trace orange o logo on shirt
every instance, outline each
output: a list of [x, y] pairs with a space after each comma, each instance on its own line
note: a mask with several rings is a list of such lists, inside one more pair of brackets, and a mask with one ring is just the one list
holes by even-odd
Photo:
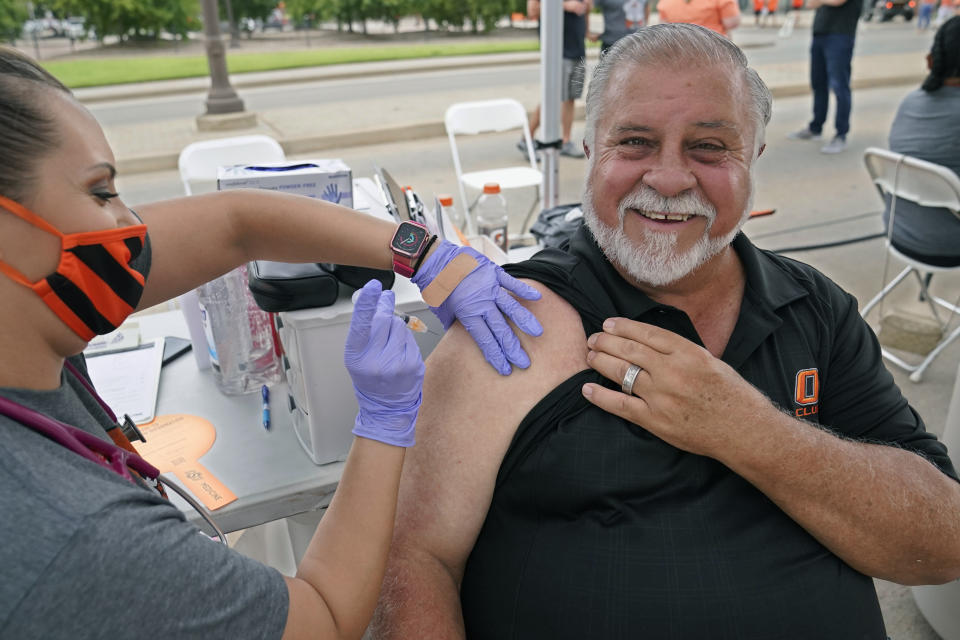
[[815, 368], [800, 370], [796, 376], [795, 399], [797, 404], [804, 405], [817, 404], [819, 397], [819, 381], [818, 370]]

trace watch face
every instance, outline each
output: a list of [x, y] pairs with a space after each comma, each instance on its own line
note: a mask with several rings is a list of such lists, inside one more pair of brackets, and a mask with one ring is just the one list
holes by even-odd
[[391, 242], [391, 247], [398, 252], [410, 256], [415, 255], [422, 246], [426, 239], [428, 233], [426, 229], [421, 226], [405, 222], [400, 225]]

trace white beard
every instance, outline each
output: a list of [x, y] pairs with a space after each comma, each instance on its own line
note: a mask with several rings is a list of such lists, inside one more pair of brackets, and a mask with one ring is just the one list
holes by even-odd
[[[728, 246], [749, 217], [753, 199], [753, 182], [751, 174], [751, 191], [744, 213], [736, 226], [724, 236], [711, 239], [709, 234], [717, 215], [714, 207], [695, 192], [686, 192], [678, 196], [664, 198], [652, 188], [642, 185], [623, 199], [618, 206], [619, 224], [614, 228], [601, 222], [595, 211], [588, 169], [583, 196], [582, 209], [585, 223], [593, 234], [600, 248], [610, 261], [624, 270], [636, 281], [658, 287], [673, 283], [691, 273], [715, 256]], [[707, 224], [703, 234], [691, 248], [681, 254], [677, 251], [678, 232], [643, 229], [641, 238], [634, 241], [624, 232], [624, 221], [629, 209], [654, 212], [665, 212], [698, 215], [707, 218]]]

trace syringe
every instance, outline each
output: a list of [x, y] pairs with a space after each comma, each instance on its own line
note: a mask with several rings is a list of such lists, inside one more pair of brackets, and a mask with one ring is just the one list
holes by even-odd
[[[419, 318], [394, 309], [394, 314], [402, 320], [411, 331], [419, 333], [429, 333], [435, 335], [442, 335], [432, 330]], [[351, 300], [355, 303], [360, 291], [358, 290], [352, 294]]]

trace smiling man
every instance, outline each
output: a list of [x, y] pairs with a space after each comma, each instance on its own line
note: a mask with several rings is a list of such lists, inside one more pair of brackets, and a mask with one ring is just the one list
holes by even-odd
[[428, 361], [417, 441], [405, 462], [391, 559], [374, 626], [375, 638], [599, 638], [883, 640], [886, 636], [871, 575], [907, 584], [946, 582], [960, 576], [960, 484], [943, 445], [929, 434], [883, 367], [878, 342], [857, 314], [857, 301], [811, 267], [758, 249], [739, 231], [751, 208], [754, 164], [762, 153], [771, 95], [735, 45], [709, 30], [685, 23], [648, 27], [621, 40], [600, 60], [587, 95], [585, 225], [564, 251], [548, 250], [508, 270], [539, 288], [543, 298], [527, 305], [543, 320], [543, 336], [523, 340], [533, 363], [507, 380], [491, 374], [455, 325]]

